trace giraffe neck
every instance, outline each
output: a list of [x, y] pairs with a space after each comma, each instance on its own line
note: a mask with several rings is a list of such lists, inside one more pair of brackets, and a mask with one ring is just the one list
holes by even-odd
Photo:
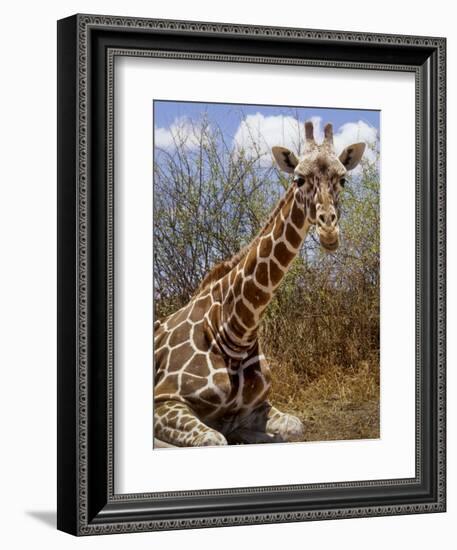
[[241, 261], [219, 282], [222, 301], [222, 306], [219, 331], [224, 342], [229, 349], [233, 349], [235, 353], [242, 353], [243, 349], [251, 347], [256, 340], [258, 327], [264, 313], [293, 260], [298, 253], [307, 234], [310, 224], [307, 218], [306, 200], [303, 189], [293, 184], [283, 197]]

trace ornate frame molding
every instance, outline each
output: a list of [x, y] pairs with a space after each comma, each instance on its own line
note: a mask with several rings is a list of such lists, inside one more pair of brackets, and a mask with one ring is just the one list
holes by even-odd
[[[343, 518], [445, 511], [445, 115], [445, 39], [440, 38], [300, 29], [88, 15], [77, 15], [59, 22], [59, 72], [59, 137], [62, 141], [59, 157], [59, 207], [63, 215], [69, 209], [73, 211], [74, 225], [62, 218], [59, 228], [61, 235], [59, 266], [62, 277], [71, 274], [75, 288], [59, 287], [60, 323], [63, 331], [74, 330], [72, 336], [59, 334], [59, 415], [64, 415], [59, 428], [59, 528], [79, 535]], [[114, 175], [113, 170], [114, 57], [124, 55], [227, 62], [265, 63], [414, 72], [416, 80], [416, 220], [417, 355], [416, 360], [416, 478], [372, 481], [197, 491], [115, 495], [113, 479], [113, 202]], [[389, 488], [423, 485], [431, 467], [436, 473], [433, 477], [433, 499], [415, 501], [405, 495], [404, 502], [383, 504], [362, 502], [360, 506], [330, 506], [325, 509], [307, 504], [302, 510], [284, 511], [262, 510], [246, 513], [218, 513], [197, 517], [166, 517], [151, 510], [145, 514], [138, 511], [153, 502], [249, 495], [358, 489], [382, 489], [387, 496]], [[296, 56], [222, 53], [139, 47], [103, 43], [103, 34], [109, 31], [117, 43], [121, 37], [166, 37], [171, 45], [174, 37], [212, 37], [216, 40], [232, 39], [271, 40], [279, 45], [294, 41], [317, 48], [326, 45], [347, 46], [347, 52], [358, 52], [362, 46], [373, 48], [373, 60], [361, 62], [348, 59], [324, 59]], [[105, 469], [100, 470], [106, 477], [100, 488], [94, 488], [89, 472], [97, 468], [92, 457], [94, 421], [89, 412], [93, 385], [91, 370], [95, 368], [91, 347], [91, 325], [96, 324], [91, 307], [92, 293], [105, 283], [106, 386], [103, 394], [106, 398]], [[103, 236], [106, 241], [105, 256], [99, 260], [107, 266], [104, 283], [94, 283], [91, 267], [95, 247], [102, 256], [99, 245], [94, 245], [94, 190], [90, 187], [97, 161], [92, 147], [98, 137], [91, 123], [100, 114], [99, 93], [105, 93], [105, 126], [103, 134], [107, 157], [102, 160], [107, 200], [100, 205], [105, 213]], [[393, 48], [424, 57], [424, 62], [388, 63], [376, 59], [376, 49]], [[434, 426], [424, 415], [424, 382], [429, 383], [436, 400]], [[436, 451], [435, 464], [427, 464], [422, 452], [424, 431], [430, 428]], [[423, 315], [431, 312], [436, 318], [429, 344], [424, 341]], [[424, 381], [424, 346], [434, 359], [434, 366]], [[72, 262], [61, 247], [74, 236], [74, 256]], [[102, 84], [94, 84], [98, 77], [95, 68], [98, 62], [106, 71]], [[74, 110], [74, 136], [68, 138], [69, 111]], [[65, 402], [71, 396], [75, 401], [75, 410], [69, 413]], [[424, 198], [424, 178], [429, 180], [431, 196]], [[430, 238], [437, 249], [433, 259], [426, 242]], [[431, 281], [434, 285], [429, 302], [423, 298]], [[68, 307], [73, 299], [74, 319], [68, 321]], [[434, 138], [437, 154], [433, 159], [428, 154]], [[431, 265], [432, 274], [424, 271], [424, 262]], [[431, 90], [426, 88], [426, 79], [431, 79]], [[71, 158], [74, 166], [62, 166]]]

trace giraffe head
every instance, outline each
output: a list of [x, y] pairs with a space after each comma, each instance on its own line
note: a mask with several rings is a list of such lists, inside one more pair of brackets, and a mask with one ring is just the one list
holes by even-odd
[[314, 135], [313, 123], [309, 121], [305, 123], [305, 147], [302, 155], [299, 159], [288, 148], [276, 146], [272, 148], [273, 155], [281, 170], [294, 175], [293, 181], [302, 196], [306, 210], [308, 222], [316, 226], [317, 233], [322, 247], [328, 251], [335, 251], [339, 245], [339, 195], [344, 186], [346, 173], [353, 169], [359, 164], [365, 149], [365, 143], [356, 143], [347, 147], [337, 156], [334, 150], [332, 124], [327, 124], [324, 129], [324, 140], [320, 145], [315, 142]]

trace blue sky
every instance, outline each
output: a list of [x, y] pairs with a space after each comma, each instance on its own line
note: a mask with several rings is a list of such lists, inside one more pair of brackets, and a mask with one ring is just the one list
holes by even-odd
[[335, 131], [346, 123], [362, 121], [379, 131], [380, 119], [380, 111], [374, 110], [361, 110], [307, 107], [289, 107], [236, 104], [228, 104], [168, 101], [155, 100], [154, 105], [155, 128], [169, 128], [176, 119], [187, 118], [197, 120], [202, 114], [206, 113], [209, 119], [215, 121], [224, 132], [226, 138], [233, 138], [239, 126], [242, 117], [259, 113], [265, 117], [282, 115], [287, 116], [297, 116], [304, 121], [316, 117], [320, 117], [324, 123], [329, 122], [333, 123]]
[[[287, 147], [297, 155], [301, 155], [304, 142], [304, 122], [311, 119], [313, 123], [315, 140], [319, 143], [323, 138], [323, 126], [328, 122], [333, 123], [335, 152], [339, 155], [344, 148], [354, 143], [365, 142], [368, 146], [365, 153], [365, 159], [370, 163], [377, 162], [379, 149], [380, 111], [307, 107], [273, 106], [239, 104], [207, 103], [155, 100], [154, 105], [154, 143], [156, 150], [173, 150], [177, 143], [185, 144], [189, 150], [198, 148], [205, 132], [200, 124], [204, 116], [210, 127], [218, 128], [227, 147], [231, 150], [244, 151], [245, 155], [257, 158], [260, 166], [271, 166], [272, 160], [271, 149], [276, 145]], [[361, 174], [361, 165], [354, 170], [353, 175]]]

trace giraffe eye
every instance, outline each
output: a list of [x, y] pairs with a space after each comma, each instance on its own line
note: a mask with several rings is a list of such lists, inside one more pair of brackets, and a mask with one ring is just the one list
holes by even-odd
[[293, 180], [297, 185], [297, 186], [301, 186], [305, 183], [305, 179], [303, 177], [296, 175]]
[[343, 189], [345, 185], [347, 180], [345, 178], [341, 178], [339, 182], [342, 188], [343, 186]]

